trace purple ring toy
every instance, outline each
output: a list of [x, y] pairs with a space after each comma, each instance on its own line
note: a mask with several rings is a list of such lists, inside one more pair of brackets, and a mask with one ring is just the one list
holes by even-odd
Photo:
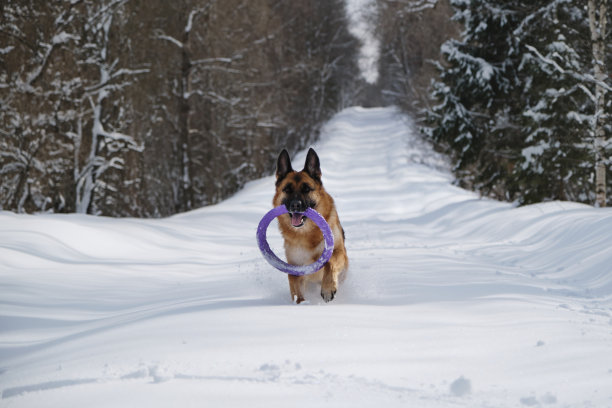
[[259, 248], [266, 261], [276, 268], [283, 272], [296, 276], [301, 276], [314, 273], [323, 267], [330, 260], [334, 247], [334, 240], [332, 232], [326, 220], [316, 210], [309, 208], [303, 213], [306, 217], [310, 218], [319, 228], [322, 231], [325, 242], [325, 248], [319, 258], [313, 263], [309, 265], [292, 265], [285, 262], [276, 256], [269, 246], [266, 236], [267, 229], [272, 220], [281, 215], [288, 213], [287, 209], [283, 204], [269, 211], [261, 220], [257, 229], [257, 240]]

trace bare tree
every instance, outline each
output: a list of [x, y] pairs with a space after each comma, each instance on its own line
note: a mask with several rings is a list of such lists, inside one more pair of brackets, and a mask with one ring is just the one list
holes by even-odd
[[[64, 137], [58, 131], [65, 119], [64, 106], [67, 96], [75, 86], [69, 73], [59, 72], [63, 52], [78, 38], [71, 31], [72, 13], [78, 2], [37, 4], [33, 1], [3, 3], [0, 21], [0, 38], [3, 45], [0, 49], [0, 141], [0, 208], [14, 209], [19, 212], [32, 211], [60, 210], [65, 207], [66, 199], [61, 187], [68, 162], [62, 153], [66, 148]], [[61, 69], [68, 72], [69, 64], [63, 63]], [[24, 25], [23, 21], [37, 21], [37, 24]]]
[[209, 9], [211, 3], [207, 3], [205, 8], [197, 8], [190, 10], [187, 17], [179, 39], [173, 37], [160, 30], [155, 34], [157, 38], [168, 42], [179, 48], [181, 59], [179, 79], [176, 94], [178, 102], [178, 116], [176, 121], [177, 143], [177, 150], [180, 162], [180, 179], [178, 185], [176, 201], [177, 211], [187, 211], [193, 207], [194, 201], [192, 174], [192, 166], [190, 142], [190, 133], [192, 129], [191, 121], [192, 109], [190, 101], [193, 95], [191, 78], [194, 66], [190, 39], [195, 18]]
[[380, 39], [381, 51], [379, 66], [380, 75], [378, 85], [381, 89], [383, 103], [393, 104], [414, 115], [418, 114], [430, 104], [429, 88], [431, 81], [437, 74], [434, 62], [440, 60], [440, 47], [442, 43], [458, 34], [458, 25], [450, 20], [452, 10], [447, 0], [380, 0], [378, 4], [377, 14], [375, 20], [377, 27], [377, 34]]
[[163, 216], [217, 202], [239, 189], [248, 180], [271, 173], [277, 153], [284, 146], [296, 151], [314, 140], [321, 123], [350, 100], [356, 71], [356, 40], [348, 35], [342, 0], [307, 0], [296, 3], [278, 0], [181, 0], [174, 2], [150, 0], [144, 9], [141, 2], [125, 0], [70, 1], [4, 0], [0, 5], [0, 156], [0, 207], [24, 212], [57, 211], [112, 215]]
[[[95, 203], [96, 195], [103, 196], [109, 191], [115, 192], [117, 188], [107, 181], [104, 176], [111, 169], [122, 170], [124, 164], [123, 153], [129, 150], [142, 152], [144, 148], [136, 139], [115, 129], [112, 119], [121, 122], [121, 118], [115, 118], [105, 112], [105, 104], [112, 97], [119, 99], [116, 94], [124, 88], [133, 85], [134, 76], [148, 72], [147, 69], [132, 69], [120, 67], [118, 58], [111, 57], [110, 34], [114, 15], [127, 0], [112, 0], [112, 1], [91, 6], [86, 14], [87, 18], [84, 22], [82, 44], [79, 64], [85, 68], [92, 67], [97, 71], [97, 75], [92, 75], [83, 90], [83, 97], [77, 121], [76, 132], [69, 133], [74, 145], [75, 212], [96, 214], [100, 212]], [[88, 147], [88, 151], [83, 159], [82, 152]], [[121, 116], [120, 108], [114, 116]]]

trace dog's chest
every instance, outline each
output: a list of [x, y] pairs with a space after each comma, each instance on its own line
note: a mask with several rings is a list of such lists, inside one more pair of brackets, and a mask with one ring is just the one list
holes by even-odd
[[285, 249], [287, 260], [290, 263], [296, 265], [309, 265], [320, 256], [323, 251], [324, 247], [324, 241], [321, 241], [321, 243], [313, 249], [304, 247], [303, 246], [285, 245]]

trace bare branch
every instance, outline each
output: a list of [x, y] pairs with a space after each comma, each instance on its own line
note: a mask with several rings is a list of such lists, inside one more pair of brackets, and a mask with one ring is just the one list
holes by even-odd
[[183, 43], [173, 37], [161, 34], [157, 34], [156, 38], [168, 41], [175, 45], [176, 46], [181, 49], [183, 49], [184, 45]]
[[426, 9], [435, 8], [439, 0], [385, 0], [389, 3], [396, 3], [405, 5], [404, 11], [411, 13], [415, 13], [426, 10]]

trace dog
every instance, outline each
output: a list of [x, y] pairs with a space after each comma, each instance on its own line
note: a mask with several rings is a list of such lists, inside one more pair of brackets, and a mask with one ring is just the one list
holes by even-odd
[[278, 218], [279, 229], [284, 240], [284, 245], [287, 262], [294, 265], [309, 265], [320, 257], [324, 249], [324, 238], [319, 228], [314, 222], [303, 215], [307, 208], [313, 208], [323, 216], [329, 225], [334, 237], [334, 248], [331, 258], [325, 266], [313, 274], [302, 276], [288, 275], [292, 300], [298, 304], [304, 301], [304, 291], [306, 282], [314, 282], [320, 284], [320, 293], [325, 303], [333, 300], [337, 292], [339, 283], [344, 280], [348, 269], [348, 259], [345, 247], [345, 235], [339, 219], [333, 199], [324, 189], [321, 178], [320, 160], [314, 149], [310, 148], [302, 172], [293, 170], [288, 152], [284, 148], [278, 158], [276, 172], [276, 190], [273, 200], [273, 207], [284, 205], [289, 212]]

